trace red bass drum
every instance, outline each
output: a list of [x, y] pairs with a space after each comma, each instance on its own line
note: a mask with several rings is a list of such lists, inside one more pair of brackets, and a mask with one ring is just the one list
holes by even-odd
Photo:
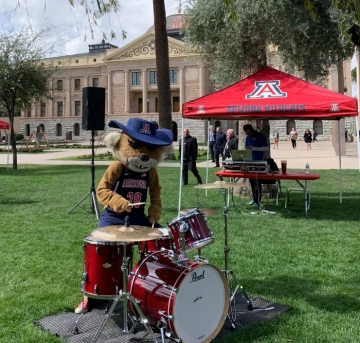
[[176, 265], [167, 251], [159, 251], [143, 258], [134, 268], [128, 282], [128, 291], [136, 300], [151, 325], [156, 326], [163, 317], [169, 330], [175, 338], [179, 338], [183, 342], [190, 343], [211, 342], [220, 331], [224, 324], [229, 309], [229, 287], [223, 274], [217, 267], [210, 264], [192, 261], [186, 261]]
[[123, 288], [123, 277], [121, 269], [123, 261], [123, 246], [126, 245], [126, 256], [129, 257], [128, 266], [128, 271], [129, 273], [132, 267], [133, 243], [128, 243], [107, 241], [91, 236], [87, 236], [84, 240], [84, 272], [82, 285], [84, 294], [91, 298], [104, 299], [110, 299], [117, 295]]

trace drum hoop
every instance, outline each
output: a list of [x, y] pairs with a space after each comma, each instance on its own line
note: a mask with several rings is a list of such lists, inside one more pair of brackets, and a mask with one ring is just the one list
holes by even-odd
[[[208, 237], [201, 240], [195, 241], [195, 242], [184, 247], [185, 251], [188, 252], [202, 247], [213, 242], [214, 241], [214, 237], [212, 236], [210, 237]], [[192, 250], [189, 250], [190, 249]]]
[[203, 214], [203, 212], [199, 210], [195, 209], [197, 210], [194, 210], [185, 214], [179, 216], [174, 219], [170, 222], [169, 221], [168, 225], [171, 225], [177, 222], [182, 219], [188, 219], [188, 218], [193, 216], [195, 214]]
[[[223, 312], [221, 318], [224, 318], [219, 323], [214, 332], [210, 335], [208, 339], [202, 342], [203, 343], [208, 343], [212, 341], [214, 337], [216, 337], [219, 333], [224, 325], [229, 310], [230, 300], [230, 296], [229, 298], [230, 291], [228, 283], [222, 271], [216, 266], [212, 264], [208, 263], [201, 262], [197, 262], [197, 265], [191, 272], [205, 264], [205, 265], [209, 265], [215, 268], [219, 273], [223, 282], [225, 291], [225, 304]], [[176, 330], [175, 323], [177, 322], [173, 321], [175, 322], [171, 322], [172, 329], [175, 334], [176, 332], [176, 336], [179, 337], [179, 336]], [[184, 279], [181, 281], [178, 287], [176, 287], [176, 284], [179, 278], [178, 278], [175, 284], [174, 283], [174, 288], [180, 288], [182, 283]], [[169, 304], [168, 307], [168, 315], [170, 315], [169, 310]], [[188, 269], [183, 270], [188, 272]], [[174, 291], [172, 291], [171, 296], [173, 292]], [[183, 274], [182, 272], [181, 275]], [[170, 305], [170, 300], [169, 303]]]
[[90, 240], [90, 237], [94, 237], [90, 235], [91, 236], [85, 236], [84, 241], [84, 243], [87, 243], [91, 245], [111, 246], [116, 246], [131, 245], [134, 243], [132, 242], [115, 242], [117, 241], [96, 240], [99, 239], [95, 237], [94, 236], [95, 240]]

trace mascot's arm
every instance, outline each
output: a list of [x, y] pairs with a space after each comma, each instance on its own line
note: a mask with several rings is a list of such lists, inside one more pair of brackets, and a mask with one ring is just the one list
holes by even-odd
[[119, 161], [114, 161], [108, 168], [102, 178], [97, 188], [97, 197], [100, 202], [105, 208], [107, 207], [111, 208], [116, 212], [123, 212], [125, 211], [130, 212], [132, 207], [127, 206], [130, 202], [117, 193], [112, 191], [111, 189], [119, 178], [121, 174], [123, 166]]
[[161, 216], [161, 206], [162, 208], [160, 195], [161, 187], [159, 183], [159, 179], [157, 171], [154, 167], [150, 170], [149, 181], [149, 187], [150, 203], [151, 203], [148, 209], [149, 220], [152, 225], [153, 221], [158, 222]]

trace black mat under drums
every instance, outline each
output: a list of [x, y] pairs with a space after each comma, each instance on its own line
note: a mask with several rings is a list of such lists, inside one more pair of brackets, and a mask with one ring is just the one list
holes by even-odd
[[[85, 314], [80, 320], [78, 324], [79, 333], [75, 334], [76, 322], [80, 316], [74, 313], [62, 313], [44, 318], [36, 322], [40, 327], [54, 335], [61, 337], [65, 342], [74, 343], [91, 343], [105, 315], [104, 309], [95, 309]], [[248, 311], [246, 303], [241, 295], [236, 295], [236, 318], [237, 330], [251, 325], [255, 323], [259, 323], [267, 321], [276, 316], [290, 309], [284, 305], [273, 303], [264, 299], [256, 297], [250, 297], [255, 310], [253, 311]], [[153, 342], [143, 325], [138, 325], [134, 334], [126, 334], [122, 333], [123, 326], [122, 309], [122, 305], [120, 302], [111, 318], [106, 325], [98, 341], [100, 343], [137, 343], [135, 342], [149, 343]], [[223, 338], [233, 332], [227, 319], [225, 324], [218, 336]], [[167, 338], [166, 343], [174, 342]], [[161, 343], [161, 338], [157, 340]], [[266, 309], [261, 311], [257, 309]]]

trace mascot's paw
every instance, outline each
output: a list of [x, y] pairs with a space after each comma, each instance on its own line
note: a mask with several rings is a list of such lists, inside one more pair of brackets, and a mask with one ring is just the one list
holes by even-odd
[[123, 198], [118, 200], [117, 200], [112, 207], [114, 211], [118, 213], [126, 211], [127, 212], [131, 212], [132, 208], [129, 206], [130, 202]]

